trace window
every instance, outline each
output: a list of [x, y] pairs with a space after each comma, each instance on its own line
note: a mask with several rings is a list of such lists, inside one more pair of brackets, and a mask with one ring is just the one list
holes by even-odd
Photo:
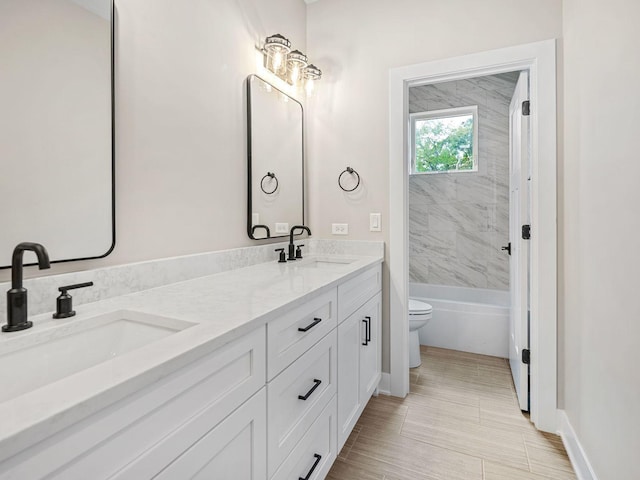
[[411, 174], [478, 171], [478, 143], [477, 106], [447, 109], [410, 114], [411, 130]]

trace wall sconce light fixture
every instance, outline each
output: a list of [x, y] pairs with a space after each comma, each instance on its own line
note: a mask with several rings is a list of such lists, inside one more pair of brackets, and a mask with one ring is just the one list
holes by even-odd
[[322, 73], [320, 69], [314, 65], [309, 63], [306, 55], [298, 50], [291, 50], [291, 44], [289, 40], [280, 34], [275, 34], [266, 38], [262, 51], [264, 55], [264, 63], [265, 67], [280, 78], [296, 88], [304, 86], [307, 95], [310, 96], [313, 92], [315, 82], [321, 79]]

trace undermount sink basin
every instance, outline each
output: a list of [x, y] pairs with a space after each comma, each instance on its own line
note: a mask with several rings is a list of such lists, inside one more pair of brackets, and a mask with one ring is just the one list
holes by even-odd
[[347, 265], [353, 263], [356, 259], [343, 258], [345, 259], [331, 258], [317, 258], [315, 259], [311, 259], [300, 264], [299, 266], [303, 268], [335, 268], [340, 266]]
[[80, 319], [41, 331], [36, 331], [0, 344], [3, 352], [0, 356], [0, 403], [20, 395], [31, 391], [107, 361], [179, 332], [197, 324], [189, 322], [132, 311], [116, 311], [86, 319]]

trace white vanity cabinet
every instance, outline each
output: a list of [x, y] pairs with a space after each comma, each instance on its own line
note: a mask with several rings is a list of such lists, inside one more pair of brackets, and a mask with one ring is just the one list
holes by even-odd
[[296, 301], [291, 308], [284, 307], [252, 331], [198, 356], [192, 350], [193, 358], [172, 371], [157, 375], [157, 381], [137, 390], [68, 427], [3, 460], [0, 451], [0, 480], [19, 479], [104, 479], [117, 480], [176, 479], [257, 480], [324, 479], [343, 444], [380, 380], [381, 267], [377, 263], [349, 279], [309, 293], [303, 301]]

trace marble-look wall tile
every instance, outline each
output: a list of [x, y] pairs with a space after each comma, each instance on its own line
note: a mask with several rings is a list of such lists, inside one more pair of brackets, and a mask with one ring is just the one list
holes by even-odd
[[428, 230], [428, 216], [430, 207], [434, 207], [429, 205], [421, 203], [420, 204], [412, 203], [409, 206], [409, 212], [410, 230], [418, 231], [416, 230], [423, 231]]
[[491, 233], [487, 232], [456, 232], [456, 258], [459, 263], [467, 265], [477, 271], [486, 271], [487, 267], [487, 260], [493, 247], [491, 240]]
[[489, 227], [488, 222], [488, 209], [485, 204], [461, 202], [454, 202], [452, 203], [432, 206], [429, 211], [428, 220], [429, 230], [436, 232], [453, 232], [466, 231], [471, 232], [488, 231]]
[[456, 232], [437, 232], [417, 229], [410, 226], [409, 238], [410, 250], [410, 255], [421, 256], [428, 256], [432, 251], [444, 255], [452, 256], [456, 254]]
[[472, 264], [458, 258], [457, 255], [450, 256], [432, 252], [428, 258], [428, 273], [429, 283], [441, 285], [464, 286], [472, 285], [478, 288], [486, 288], [487, 281], [486, 278], [487, 273], [486, 266], [477, 263]]
[[478, 105], [479, 133], [478, 140], [479, 172], [420, 175], [411, 175], [409, 182], [410, 278], [415, 282], [483, 288], [509, 289], [509, 258], [499, 247], [508, 243], [509, 233], [509, 128], [508, 109], [519, 73], [509, 73], [410, 88], [409, 96], [409, 113], [473, 105]]
[[[505, 252], [495, 248], [490, 254], [487, 261], [487, 288], [498, 289], [505, 289], [504, 285], [508, 286], [510, 282], [509, 255]], [[506, 245], [507, 242], [502, 245]]]
[[436, 204], [449, 203], [456, 200], [455, 178], [457, 174], [420, 174], [416, 175], [412, 175], [409, 182], [409, 206], [422, 204], [425, 205], [432, 205]]
[[411, 261], [409, 267], [409, 276], [411, 282], [420, 283], [429, 283], [429, 256], [411, 255]]
[[473, 176], [457, 179], [455, 187], [456, 189], [456, 198], [458, 202], [479, 204], [486, 205], [492, 205], [496, 203], [498, 194], [497, 183], [494, 178], [487, 176]]

